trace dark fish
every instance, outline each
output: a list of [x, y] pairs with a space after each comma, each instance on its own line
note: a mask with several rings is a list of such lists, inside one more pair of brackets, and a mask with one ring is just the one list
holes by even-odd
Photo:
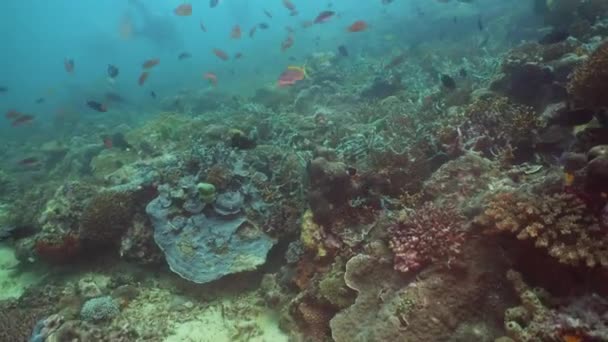
[[477, 26], [479, 31], [483, 31], [484, 30], [484, 26], [481, 16], [481, 14], [478, 18], [477, 22]]
[[64, 66], [65, 70], [69, 73], [71, 73], [73, 72], [75, 67], [75, 63], [73, 59], [66, 58], [65, 60], [64, 58]]
[[382, 0], [382, 4], [385, 5], [392, 3], [394, 0]]
[[23, 114], [25, 115], [21, 115], [14, 120], [12, 122], [12, 126], [15, 127], [31, 123], [34, 119], [35, 118], [31, 115]]
[[114, 148], [118, 148], [124, 150], [132, 149], [132, 147], [125, 138], [123, 134], [121, 133], [116, 133], [112, 135], [106, 135], [102, 136], [102, 140], [105, 147], [109, 149]]
[[563, 41], [567, 39], [570, 35], [568, 31], [558, 29], [554, 29], [540, 39], [538, 40], [539, 44], [546, 45], [558, 43]]
[[8, 88], [3, 86], [0, 86], [0, 92], [3, 93], [8, 91]]
[[443, 86], [444, 87], [449, 90], [453, 90], [456, 89], [456, 83], [454, 79], [450, 76], [445, 74], [443, 74], [440, 76], [440, 80]]
[[186, 52], [184, 52], [178, 55], [178, 60], [182, 60], [187, 59], [192, 57], [190, 53]]
[[459, 72], [460, 77], [465, 78], [468, 76], [467, 70], [464, 67], [460, 69]]
[[348, 57], [349, 55], [347, 48], [343, 45], [341, 45], [338, 47], [338, 51], [340, 55], [344, 57]]
[[157, 96], [155, 92], [154, 91], [150, 91], [150, 96], [154, 99], [156, 99]]
[[34, 157], [29, 157], [18, 161], [18, 165], [26, 167], [33, 166], [39, 163], [39, 162], [38, 158]]
[[314, 20], [314, 22], [315, 24], [327, 22], [330, 18], [334, 16], [335, 12], [326, 10], [327, 11], [322, 11]]
[[87, 105], [94, 110], [100, 112], [107, 112], [107, 108], [105, 105], [95, 101], [87, 101]]
[[262, 23], [264, 22], [260, 23], [259, 22], [258, 27], [263, 30], [270, 28], [268, 27], [270, 26], [266, 23]]
[[264, 14], [269, 18], [272, 19], [272, 15], [269, 11], [265, 10], [263, 10]]
[[210, 7], [212, 8], [216, 7], [219, 3], [221, 1], [217, 0], [210, 0]]
[[45, 99], [43, 98], [40, 98], [36, 99], [35, 103], [37, 104], [41, 104], [45, 102]]
[[109, 77], [112, 78], [116, 78], [119, 74], [119, 69], [115, 66], [111, 64], [109, 64], [107, 68], [107, 72]]
[[297, 58], [293, 56], [291, 56], [287, 59], [290, 61], [297, 61]]

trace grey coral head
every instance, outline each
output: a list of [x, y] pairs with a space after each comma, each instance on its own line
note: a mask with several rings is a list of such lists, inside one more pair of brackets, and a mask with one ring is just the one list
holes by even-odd
[[214, 204], [214, 211], [218, 214], [222, 216], [226, 216], [238, 214], [243, 206], [244, 202], [244, 197], [240, 192], [236, 191], [234, 192], [228, 192], [218, 195]]

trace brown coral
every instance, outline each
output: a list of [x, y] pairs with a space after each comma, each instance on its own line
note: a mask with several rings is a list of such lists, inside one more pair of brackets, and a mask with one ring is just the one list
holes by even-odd
[[509, 232], [513, 234], [520, 240], [533, 240], [536, 247], [546, 249], [550, 255], [565, 264], [576, 265], [583, 263], [590, 267], [597, 265], [608, 266], [608, 236], [598, 229], [597, 221], [588, 210], [583, 202], [574, 195], [566, 193], [538, 196], [508, 192], [498, 194], [490, 200], [483, 214], [476, 218], [477, 223], [494, 231]]
[[606, 97], [605, 91], [608, 87], [608, 42], [603, 42], [589, 57], [586, 62], [581, 65], [576, 69], [568, 86], [569, 92], [578, 100], [587, 106], [600, 107], [604, 107], [608, 106], [608, 97]]
[[81, 239], [98, 244], [113, 242], [125, 232], [131, 222], [134, 212], [134, 202], [130, 194], [119, 192], [103, 192], [92, 198], [82, 215], [79, 233]]

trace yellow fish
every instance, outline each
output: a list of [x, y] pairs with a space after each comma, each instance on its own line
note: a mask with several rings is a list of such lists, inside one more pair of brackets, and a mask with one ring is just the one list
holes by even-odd
[[288, 66], [287, 69], [295, 71], [300, 72], [304, 75], [304, 78], [308, 78], [308, 77], [305, 66], [300, 67], [298, 66]]

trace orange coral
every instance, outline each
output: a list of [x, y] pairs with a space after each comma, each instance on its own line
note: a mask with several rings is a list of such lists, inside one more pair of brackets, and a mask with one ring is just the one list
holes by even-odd
[[605, 92], [608, 87], [608, 41], [601, 45], [589, 56], [588, 60], [576, 69], [568, 86], [568, 90], [575, 98], [587, 106], [602, 107], [608, 106], [608, 99]]

